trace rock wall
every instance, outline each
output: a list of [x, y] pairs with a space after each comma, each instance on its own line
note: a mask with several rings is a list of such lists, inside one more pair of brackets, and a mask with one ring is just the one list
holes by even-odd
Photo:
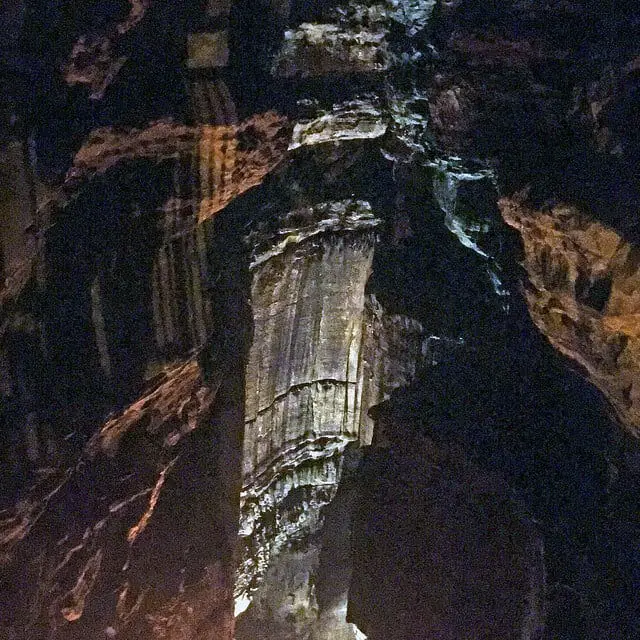
[[[372, 433], [368, 409], [398, 385], [408, 383], [423, 360], [425, 334], [420, 324], [404, 318], [388, 317], [377, 302], [365, 296], [380, 220], [375, 218], [367, 202], [342, 201], [322, 204], [290, 213], [285, 220], [305, 220], [294, 227], [285, 226], [259, 244], [252, 263], [252, 297], [254, 336], [247, 363], [247, 394], [241, 503], [241, 562], [236, 590], [239, 610], [248, 607], [257, 589], [255, 609], [261, 607], [296, 576], [287, 572], [307, 565], [306, 589], [310, 589], [318, 569], [319, 537], [323, 523], [322, 510], [335, 498], [340, 480], [346, 446], [370, 444]], [[280, 603], [281, 633], [285, 633], [287, 615], [298, 610], [300, 626], [314, 620], [314, 598], [309, 595], [290, 604]], [[268, 609], [250, 610], [254, 634], [261, 616], [268, 615]], [[272, 582], [274, 573], [284, 582], [279, 588]], [[299, 562], [290, 556], [300, 555]]]
[[638, 317], [637, 250], [614, 230], [588, 218], [577, 208], [558, 205], [547, 212], [533, 211], [516, 202], [503, 200], [500, 207], [505, 220], [519, 231], [523, 238], [528, 285], [525, 293], [531, 314], [538, 327], [560, 351], [579, 363], [598, 387], [603, 390], [631, 433], [637, 437], [639, 420], [636, 363], [638, 359], [638, 332], [636, 326]]
[[1, 146], [0, 250], [0, 638], [71, 640], [88, 637], [230, 639], [234, 634], [234, 590], [239, 640], [360, 638], [355, 622], [372, 638], [468, 637], [582, 640], [638, 637], [636, 602], [638, 492], [636, 282], [638, 138], [638, 18], [635, 2], [488, 0], [326, 0], [314, 3], [285, 0], [182, 2], [141, 0], [82, 3], [27, 0], [3, 4]]

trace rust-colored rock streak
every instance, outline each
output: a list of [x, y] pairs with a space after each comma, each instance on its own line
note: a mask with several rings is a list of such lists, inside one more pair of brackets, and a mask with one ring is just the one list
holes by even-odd
[[143, 423], [147, 423], [147, 433], [157, 436], [161, 434], [164, 448], [174, 447], [182, 437], [197, 428], [200, 419], [208, 414], [215, 397], [215, 391], [204, 385], [197, 362], [192, 360], [178, 365], [166, 372], [161, 382], [150, 392], [129, 406], [122, 414], [107, 421], [100, 431], [89, 442], [87, 450], [91, 458], [100, 452], [112, 457], [117, 454], [122, 437]]
[[521, 234], [524, 246], [524, 263], [529, 279], [525, 294], [531, 316], [538, 327], [561, 352], [579, 363], [586, 369], [590, 378], [606, 395], [629, 430], [637, 438], [640, 434], [640, 250], [623, 239], [617, 232], [590, 218], [573, 206], [559, 205], [547, 212], [537, 211], [515, 200], [504, 198], [499, 203], [503, 219]]
[[237, 126], [212, 126], [206, 125], [202, 127], [199, 142], [201, 203], [198, 217], [201, 222], [215, 215], [236, 197], [261, 183], [267, 174], [271, 172], [280, 162], [287, 152], [291, 136], [291, 130], [286, 119], [273, 112], [256, 115]]
[[166, 120], [156, 121], [144, 129], [119, 130], [112, 128], [98, 129], [91, 133], [87, 141], [76, 154], [72, 168], [68, 171], [65, 181], [65, 190], [74, 191], [80, 187], [82, 182], [97, 174], [102, 174], [122, 162], [138, 159], [162, 160], [187, 154], [198, 154], [200, 171], [200, 205], [198, 218], [201, 222], [215, 215], [237, 196], [258, 185], [280, 162], [287, 152], [291, 136], [291, 128], [285, 118], [272, 111], [252, 116], [238, 125], [203, 125], [192, 127]]
[[[46, 637], [32, 631], [36, 626], [55, 640], [95, 637], [109, 627], [122, 638], [133, 640], [144, 637], [171, 640], [231, 638], [233, 622], [229, 566], [214, 556], [202, 558], [189, 581], [180, 572], [183, 544], [199, 540], [217, 524], [204, 515], [192, 522], [168, 519], [183, 503], [190, 513], [204, 514], [212, 496], [205, 488], [193, 486], [194, 461], [203, 444], [193, 439], [192, 431], [211, 429], [211, 414], [217, 386], [205, 384], [195, 359], [169, 366], [132, 405], [106, 422], [88, 443], [78, 461], [64, 469], [52, 470], [13, 508], [0, 512], [0, 559], [10, 592], [21, 597], [25, 608], [3, 621], [17, 640]], [[60, 523], [58, 513], [73, 514]], [[78, 495], [82, 495], [82, 508], [78, 508]], [[115, 587], [118, 600], [112, 600]], [[157, 560], [166, 556], [166, 564]]]
[[119, 129], [108, 127], [97, 129], [90, 133], [87, 140], [75, 155], [72, 168], [68, 171], [65, 180], [65, 185], [72, 188], [81, 180], [103, 173], [123, 161], [147, 158], [157, 160], [177, 156], [181, 153], [193, 153], [198, 137], [198, 129], [168, 120], [159, 120], [142, 129]]

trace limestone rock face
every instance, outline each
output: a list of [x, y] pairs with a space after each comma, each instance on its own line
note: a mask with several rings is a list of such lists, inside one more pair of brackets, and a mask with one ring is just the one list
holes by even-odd
[[317, 24], [303, 23], [295, 30], [285, 32], [285, 43], [275, 60], [273, 68], [274, 75], [285, 78], [315, 76], [333, 73], [346, 73], [381, 72], [388, 68], [388, 62], [385, 41], [385, 32], [381, 30], [373, 31], [364, 30], [353, 31], [331, 24]]
[[334, 499], [341, 477], [344, 451], [349, 444], [368, 444], [373, 436], [367, 409], [385, 398], [395, 386], [409, 382], [424, 357], [424, 331], [418, 322], [386, 315], [378, 303], [364, 295], [376, 243], [376, 230], [380, 223], [366, 202], [340, 201], [290, 213], [283, 222], [297, 220], [296, 228], [285, 226], [261, 242], [253, 261], [252, 297], [254, 338], [247, 361], [246, 400], [240, 530], [243, 557], [236, 589], [237, 602], [246, 608], [257, 590], [255, 609], [274, 596], [263, 591], [276, 589], [268, 575], [286, 575], [285, 566], [296, 564], [289, 554], [301, 553], [312, 577], [317, 570], [317, 551], [311, 541], [320, 534], [323, 524], [322, 509]]
[[[341, 225], [340, 217], [326, 221], [334, 227], [328, 234], [323, 228], [325, 220], [319, 219], [317, 230], [311, 227], [305, 239], [305, 228], [292, 230], [279, 241], [283, 251], [256, 265], [252, 289], [252, 304], [254, 308], [254, 334], [257, 338], [250, 352], [247, 368], [247, 428], [245, 438], [245, 476], [248, 481], [259, 477], [265, 468], [271, 467], [269, 476], [274, 478], [273, 460], [280, 457], [287, 465], [286, 449], [304, 446], [307, 439], [358, 439], [360, 423], [360, 358], [366, 281], [369, 275], [374, 248], [376, 221], [366, 203], [356, 203], [353, 213], [347, 209], [352, 203], [338, 203], [333, 207], [344, 214], [345, 226]], [[324, 398], [315, 403], [313, 397]]]
[[524, 248], [524, 265], [528, 278], [525, 294], [531, 315], [537, 326], [560, 351], [577, 362], [610, 400], [629, 431], [638, 438], [640, 422], [639, 367], [640, 275], [636, 248], [626, 241], [614, 230], [586, 216], [576, 207], [558, 205], [546, 212], [533, 210], [512, 200], [503, 199], [500, 204], [503, 218], [521, 234]]

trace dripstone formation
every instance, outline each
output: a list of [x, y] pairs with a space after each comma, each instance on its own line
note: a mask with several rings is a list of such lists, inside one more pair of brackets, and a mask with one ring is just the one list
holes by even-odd
[[0, 640], [337, 640], [632, 640], [640, 636], [638, 609], [640, 468], [638, 159], [640, 15], [633, 1], [351, 0], [184, 0], [105, 0], [89, 3], [19, 0], [2, 6], [0, 148]]

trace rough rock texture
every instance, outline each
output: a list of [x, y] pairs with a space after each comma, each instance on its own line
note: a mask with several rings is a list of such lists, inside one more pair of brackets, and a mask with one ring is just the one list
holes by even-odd
[[584, 367], [595, 384], [605, 392], [631, 433], [637, 437], [640, 420], [638, 405], [640, 399], [638, 387], [640, 355], [639, 346], [640, 295], [637, 248], [627, 242], [614, 230], [588, 217], [575, 207], [558, 205], [545, 212], [535, 211], [514, 201], [504, 200], [500, 202], [502, 215], [522, 236], [525, 256], [523, 264], [528, 276], [528, 284], [525, 293], [533, 321], [558, 349]]
[[[323, 522], [321, 510], [335, 498], [341, 476], [343, 454], [348, 444], [368, 444], [373, 436], [367, 409], [386, 398], [394, 387], [409, 382], [424, 358], [424, 329], [416, 322], [386, 315], [380, 305], [365, 296], [380, 220], [375, 218], [367, 202], [341, 201], [292, 212], [283, 220], [284, 226], [258, 244], [260, 251], [253, 257], [252, 306], [254, 310], [254, 338], [248, 358], [240, 529], [242, 556], [236, 590], [239, 607], [247, 608], [257, 589], [256, 603], [250, 612], [253, 634], [262, 615], [262, 624], [268, 624], [266, 602], [276, 597], [274, 575], [282, 582], [276, 593], [286, 594], [285, 585], [296, 578], [301, 564], [309, 574], [305, 589], [310, 589], [318, 569], [318, 548], [311, 542], [320, 535]], [[298, 608], [308, 609], [297, 625], [309, 625], [318, 613], [308, 596], [287, 605], [277, 633], [285, 634], [286, 611], [293, 616]], [[298, 564], [289, 554], [301, 554]], [[348, 630], [343, 614], [342, 626]]]
[[[2, 596], [3, 625], [10, 638], [71, 638], [98, 637], [110, 628], [120, 636], [165, 638], [218, 637], [229, 625], [230, 574], [218, 552], [203, 548], [198, 539], [212, 525], [214, 514], [208, 504], [204, 467], [197, 462], [205, 441], [211, 437], [211, 412], [215, 391], [204, 384], [196, 362], [181, 363], [165, 371], [147, 392], [119, 415], [110, 418], [87, 444], [74, 467], [43, 470], [35, 484], [16, 507], [2, 512], [3, 573], [7, 578]], [[200, 475], [203, 483], [195, 493], [188, 484]], [[176, 519], [176, 509], [184, 509], [184, 520]], [[198, 520], [188, 514], [194, 509], [200, 512]], [[21, 593], [20, 606], [11, 596]], [[199, 558], [186, 565], [190, 554]], [[184, 571], [196, 571], [196, 580]], [[208, 625], [194, 635], [206, 619]]]
[[261, 183], [264, 178], [281, 160], [286, 150], [289, 138], [286, 121], [275, 113], [267, 113], [255, 116], [237, 126], [215, 126], [189, 127], [170, 122], [156, 122], [144, 130], [114, 131], [109, 129], [93, 131], [75, 156], [73, 165], [67, 174], [65, 185], [67, 190], [76, 190], [80, 181], [89, 179], [93, 175], [104, 173], [119, 163], [139, 159], [150, 158], [157, 162], [167, 158], [180, 157], [183, 161], [192, 156], [199, 169], [199, 194], [193, 194], [193, 198], [200, 197], [198, 220], [202, 221], [214, 215], [233, 199], [245, 191]]
[[347, 73], [380, 72], [388, 68], [388, 62], [385, 44], [385, 32], [380, 30], [376, 31], [360, 30], [356, 32], [342, 29], [335, 24], [313, 24], [303, 23], [295, 30], [285, 32], [285, 43], [275, 60], [273, 71], [276, 76], [288, 78], [314, 76], [330, 73]]
[[439, 637], [540, 640], [636, 639], [640, 631], [637, 615], [639, 463], [635, 318], [638, 187], [638, 11], [634, 0], [384, 0], [126, 1], [19, 0], [1, 5], [0, 90], [0, 259], [0, 639], [79, 640], [87, 637], [352, 640], [365, 632], [373, 639]]
[[296, 124], [290, 145], [290, 150], [303, 146], [307, 146], [334, 141], [353, 140], [377, 138], [385, 134], [388, 125], [383, 119], [381, 111], [372, 104], [365, 101], [354, 101], [349, 103], [336, 105], [331, 112], [309, 121]]
[[[5, 147], [0, 161], [3, 175], [2, 190], [1, 236], [2, 240], [2, 253], [0, 263], [0, 280], [2, 284], [0, 291], [0, 308], [5, 309], [9, 303], [17, 297], [32, 275], [33, 259], [39, 246], [35, 232], [36, 224], [36, 195], [33, 174], [26, 157], [28, 151], [25, 144], [16, 140]], [[0, 311], [0, 318], [6, 318], [6, 312]]]

